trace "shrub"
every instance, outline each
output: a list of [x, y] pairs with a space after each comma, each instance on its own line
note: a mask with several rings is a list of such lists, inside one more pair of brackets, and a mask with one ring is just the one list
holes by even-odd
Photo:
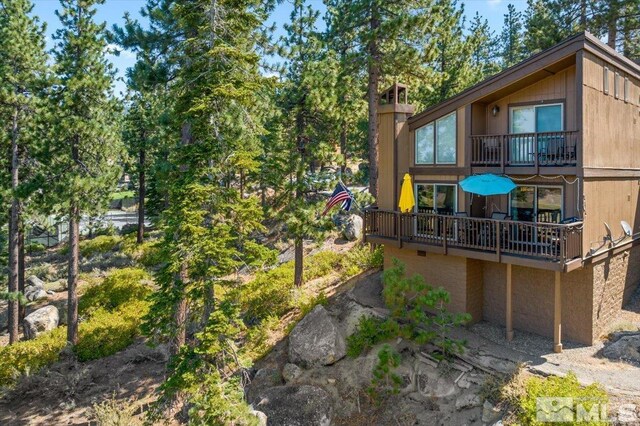
[[349, 278], [358, 274], [368, 269], [381, 267], [382, 265], [383, 256], [382, 247], [377, 247], [372, 251], [370, 245], [360, 245], [354, 247], [350, 250], [342, 257], [341, 262], [342, 271], [341, 275], [343, 279]]
[[294, 286], [293, 282], [294, 276], [293, 262], [288, 262], [269, 271], [257, 273], [253, 280], [243, 286], [241, 290], [241, 304], [244, 315], [245, 321], [250, 324], [256, 323], [270, 315], [280, 316], [292, 308], [292, 293]]
[[93, 416], [98, 425], [103, 426], [133, 426], [142, 425], [143, 423], [136, 418], [137, 406], [128, 400], [122, 401], [118, 401], [114, 392], [113, 397], [104, 401], [99, 404], [97, 403], [93, 405]]
[[148, 273], [141, 269], [137, 268], [123, 268], [125, 269], [113, 270], [107, 275], [101, 284], [94, 285], [88, 288], [79, 302], [79, 312], [84, 315], [90, 314], [94, 310], [101, 308], [111, 311], [128, 302], [144, 299], [151, 291], [149, 287], [145, 282], [150, 279]]
[[371, 385], [368, 389], [368, 393], [375, 401], [380, 402], [380, 397], [386, 396], [390, 393], [394, 394], [398, 393], [400, 385], [402, 382], [402, 378], [392, 371], [399, 366], [401, 361], [400, 355], [389, 345], [385, 344], [378, 353], [378, 362], [373, 370], [373, 377]]
[[60, 327], [43, 334], [32, 340], [25, 341], [21, 341], [9, 346], [0, 347], [0, 386], [9, 386], [15, 383], [15, 380], [21, 375], [34, 373], [42, 368], [55, 362], [59, 359], [59, 355], [61, 351], [66, 345], [66, 327]]
[[364, 352], [377, 344], [397, 336], [400, 334], [400, 328], [397, 322], [391, 319], [382, 320], [384, 319], [368, 316], [362, 316], [359, 321], [358, 325], [355, 332], [347, 338], [347, 355], [353, 358], [360, 356]]
[[326, 275], [340, 268], [343, 256], [343, 254], [328, 250], [320, 252], [306, 259], [304, 271], [304, 280], [312, 280]]
[[46, 249], [45, 245], [40, 243], [35, 242], [31, 242], [25, 246], [25, 251], [30, 254], [38, 254], [42, 253], [47, 250]]
[[135, 337], [140, 333], [139, 328], [142, 316], [148, 312], [149, 306], [147, 301], [133, 301], [122, 305], [110, 312], [103, 308], [96, 309], [88, 320], [80, 324], [78, 344], [73, 348], [80, 361], [86, 361], [109, 356], [127, 347], [133, 343]]
[[[99, 253], [104, 253], [115, 250], [121, 242], [122, 238], [115, 235], [101, 235], [91, 239], [81, 241], [79, 246], [80, 254], [84, 257], [91, 257]], [[68, 247], [67, 245], [64, 252], [68, 253]]]
[[[588, 386], [584, 387], [580, 385], [575, 374], [571, 372], [564, 377], [551, 376], [546, 378], [536, 377], [531, 377], [526, 379], [523, 392], [516, 396], [514, 402], [518, 418], [523, 424], [530, 425], [542, 425], [548, 423], [543, 423], [536, 420], [538, 411], [537, 402], [537, 398], [542, 397], [569, 397], [573, 398], [574, 403], [579, 403], [588, 413], [596, 403], [597, 405], [596, 409], [603, 404], [608, 404], [608, 397], [606, 392], [600, 384], [594, 383]], [[601, 421], [554, 423], [560, 425], [570, 425], [607, 424], [605, 420]], [[574, 406], [571, 411], [575, 412], [576, 407]]]
[[452, 354], [461, 352], [466, 342], [462, 340], [458, 340], [450, 338], [450, 332], [454, 327], [463, 325], [471, 319], [470, 314], [454, 314], [449, 312], [446, 307], [450, 300], [449, 293], [442, 288], [434, 288], [426, 284], [422, 276], [416, 274], [410, 277], [405, 277], [404, 265], [394, 258], [394, 266], [383, 273], [384, 288], [383, 293], [387, 307], [391, 310], [392, 317], [407, 323], [406, 332], [411, 334], [413, 339], [422, 344], [430, 342], [437, 346], [441, 353], [433, 355], [440, 358], [449, 358]]

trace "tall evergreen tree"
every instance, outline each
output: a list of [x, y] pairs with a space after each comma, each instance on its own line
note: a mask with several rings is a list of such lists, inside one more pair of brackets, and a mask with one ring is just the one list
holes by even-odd
[[77, 290], [79, 257], [79, 225], [83, 215], [93, 215], [106, 209], [110, 195], [120, 175], [119, 159], [122, 153], [122, 146], [119, 130], [118, 106], [112, 95], [113, 73], [112, 68], [105, 58], [106, 39], [104, 33], [105, 25], [93, 22], [97, 4], [102, 4], [105, 0], [61, 0], [62, 11], [55, 11], [63, 26], [56, 32], [55, 67], [58, 78], [57, 88], [52, 96], [53, 106], [56, 112], [55, 134], [45, 154], [50, 159], [51, 181], [51, 193], [55, 194], [54, 209], [69, 219], [68, 309], [68, 341], [72, 344], [77, 343], [78, 334]]
[[499, 71], [500, 67], [497, 61], [497, 40], [494, 33], [490, 28], [487, 20], [482, 18], [477, 12], [472, 19], [469, 28], [468, 43], [470, 44], [471, 52], [470, 58], [471, 62], [473, 79], [470, 84], [476, 83]]
[[316, 29], [317, 11], [308, 6], [304, 0], [294, 0], [290, 21], [285, 27], [287, 34], [281, 41], [280, 53], [286, 62], [285, 82], [278, 97], [278, 103], [282, 111], [281, 117], [284, 143], [290, 159], [281, 177], [293, 176], [292, 184], [286, 187], [288, 195], [282, 212], [288, 227], [288, 233], [294, 238], [294, 282], [297, 287], [303, 283], [304, 241], [323, 229], [318, 217], [318, 212], [308, 198], [308, 194], [314, 189], [308, 172], [315, 171], [315, 164], [327, 161], [326, 153], [330, 150], [333, 122], [328, 112], [336, 108], [335, 86], [337, 69], [337, 63], [327, 51], [326, 46]]
[[324, 0], [327, 7], [328, 32], [336, 37], [342, 37], [353, 42], [350, 59], [367, 77], [368, 129], [369, 191], [375, 198], [378, 188], [378, 125], [377, 116], [380, 86], [382, 82], [407, 76], [420, 80], [429, 81], [433, 74], [428, 68], [415, 65], [430, 61], [433, 54], [433, 42], [424, 34], [430, 34], [435, 27], [436, 15], [433, 11], [433, 0], [413, 0], [402, 2], [391, 2], [379, 0]]
[[[259, 138], [263, 133], [262, 116], [257, 99], [264, 90], [265, 80], [258, 72], [259, 57], [254, 50], [258, 27], [265, 17], [264, 4], [255, 0], [220, 0], [170, 1], [149, 1], [147, 8], [151, 23], [149, 31], [132, 22], [121, 31], [122, 41], [157, 54], [154, 75], [164, 79], [173, 102], [170, 116], [174, 141], [169, 150], [169, 162], [176, 166], [169, 170], [168, 207], [161, 216], [165, 231], [163, 248], [164, 266], [157, 274], [158, 290], [153, 294], [151, 310], [144, 324], [146, 332], [169, 342], [172, 357], [167, 381], [163, 386], [165, 407], [172, 410], [180, 407], [181, 395], [188, 397], [192, 408], [188, 414], [204, 424], [227, 424], [238, 414], [239, 400], [221, 398], [219, 393], [229, 369], [243, 371], [244, 364], [237, 356], [235, 343], [242, 325], [220, 288], [231, 283], [225, 278], [243, 265], [259, 262], [265, 251], [249, 237], [260, 228], [261, 210], [256, 197], [243, 190], [244, 177], [252, 174]], [[190, 332], [186, 329], [189, 323], [194, 325]]]
[[514, 4], [509, 4], [507, 13], [504, 16], [504, 25], [500, 37], [500, 49], [503, 69], [509, 67], [523, 60], [526, 55], [522, 41], [523, 33], [522, 13], [516, 10]]
[[22, 225], [22, 216], [24, 193], [24, 184], [23, 179], [25, 172], [21, 169], [37, 142], [36, 129], [36, 117], [41, 109], [42, 90], [45, 86], [47, 65], [47, 56], [45, 52], [44, 26], [40, 24], [36, 18], [30, 16], [33, 6], [30, 0], [1, 0], [0, 5], [0, 115], [5, 125], [2, 130], [10, 144], [10, 179], [11, 203], [9, 225], [9, 291], [12, 295], [9, 302], [9, 343], [17, 342], [19, 317], [18, 296], [20, 276]]

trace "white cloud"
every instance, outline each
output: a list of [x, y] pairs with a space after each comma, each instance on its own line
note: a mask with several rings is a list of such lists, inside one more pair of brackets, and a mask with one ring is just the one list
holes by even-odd
[[125, 50], [116, 45], [117, 44], [109, 43], [105, 48], [106, 53], [116, 56], [119, 56], [125, 58], [131, 59], [135, 59], [136, 57], [135, 53], [131, 52], [132, 51]]
[[494, 7], [498, 6], [504, 0], [487, 0], [488, 5], [493, 8]]

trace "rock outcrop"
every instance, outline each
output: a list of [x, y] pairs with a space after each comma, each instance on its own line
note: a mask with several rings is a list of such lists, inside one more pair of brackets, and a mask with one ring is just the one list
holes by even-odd
[[47, 298], [48, 295], [44, 287], [45, 283], [36, 276], [31, 276], [27, 278], [24, 293], [25, 297], [30, 301], [34, 301], [42, 299]]
[[363, 232], [363, 220], [361, 216], [355, 215], [350, 215], [344, 220], [343, 224], [342, 233], [345, 239], [349, 241], [355, 241], [359, 240], [362, 236]]
[[610, 359], [620, 359], [625, 361], [629, 361], [637, 363], [640, 363], [640, 333], [635, 334], [625, 334], [616, 341], [603, 349], [602, 355]]
[[57, 308], [52, 305], [48, 305], [29, 314], [24, 320], [23, 325], [25, 338], [29, 340], [35, 338], [42, 333], [48, 331], [55, 329], [59, 323], [59, 313]]
[[261, 411], [267, 416], [269, 424], [283, 426], [330, 426], [333, 415], [333, 403], [330, 394], [320, 387], [308, 385], [288, 385], [270, 388], [258, 394], [260, 401], [254, 405], [255, 409]]
[[298, 323], [289, 336], [289, 362], [306, 367], [310, 367], [322, 365], [330, 365], [343, 358], [346, 354], [346, 345], [345, 340], [336, 322], [322, 305], [318, 305]]

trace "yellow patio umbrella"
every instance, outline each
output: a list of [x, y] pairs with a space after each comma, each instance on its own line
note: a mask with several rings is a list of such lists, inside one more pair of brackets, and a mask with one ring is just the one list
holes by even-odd
[[413, 187], [410, 176], [408, 173], [404, 175], [398, 207], [400, 208], [401, 212], [406, 213], [411, 212], [415, 204], [415, 200], [414, 196]]

